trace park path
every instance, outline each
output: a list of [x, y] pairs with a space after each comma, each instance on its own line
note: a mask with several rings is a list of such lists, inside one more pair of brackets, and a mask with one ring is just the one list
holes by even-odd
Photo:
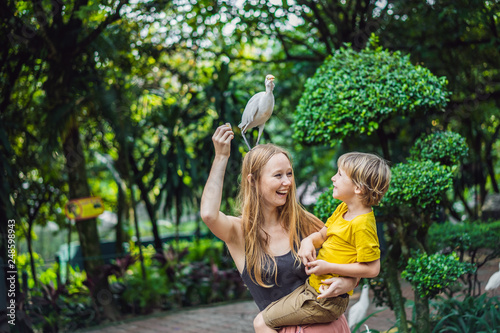
[[[253, 301], [237, 302], [196, 308], [179, 311], [165, 312], [145, 317], [138, 318], [128, 321], [86, 330], [83, 332], [90, 333], [154, 333], [160, 332], [171, 333], [253, 333], [252, 320], [258, 312], [258, 309]], [[377, 308], [372, 303], [368, 310], [368, 314], [379, 310], [383, 310], [366, 321], [369, 328], [385, 332], [394, 326], [395, 319], [392, 311], [387, 308]], [[497, 271], [500, 258], [489, 262], [479, 270], [478, 276], [483, 289], [490, 276]], [[403, 296], [409, 299], [413, 299], [413, 291], [408, 283], [401, 281], [403, 292]], [[351, 298], [350, 305], [355, 304], [361, 295], [359, 286]], [[411, 319], [411, 312], [409, 308], [406, 315]], [[370, 290], [370, 299], [373, 299], [373, 294]]]

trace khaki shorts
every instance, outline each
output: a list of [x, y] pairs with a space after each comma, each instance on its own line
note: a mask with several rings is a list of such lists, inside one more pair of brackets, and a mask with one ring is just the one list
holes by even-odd
[[336, 297], [317, 299], [318, 294], [312, 286], [310, 286], [308, 279], [305, 284], [299, 287], [288, 295], [272, 303], [262, 311], [264, 320], [267, 326], [276, 329], [283, 326], [302, 325], [308, 324], [325, 323], [331, 322], [339, 318], [346, 310], [349, 302], [349, 298], [347, 294]]

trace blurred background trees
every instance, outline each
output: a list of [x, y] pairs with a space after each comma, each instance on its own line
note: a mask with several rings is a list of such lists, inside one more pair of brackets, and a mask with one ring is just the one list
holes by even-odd
[[[217, 125], [230, 121], [235, 131], [246, 103], [253, 94], [262, 90], [266, 73], [276, 76], [275, 111], [265, 130], [262, 141], [280, 144], [293, 152], [297, 184], [315, 183], [320, 189], [329, 186], [337, 156], [348, 150], [372, 151], [390, 159], [393, 164], [409, 164], [412, 147], [421, 135], [451, 130], [461, 136], [470, 150], [453, 171], [453, 179], [440, 202], [441, 220], [479, 221], [488, 195], [499, 194], [500, 71], [499, 4], [495, 1], [261, 1], [130, 1], [126, 0], [22, 1], [0, 1], [0, 165], [0, 218], [17, 220], [18, 250], [32, 253], [30, 276], [37, 282], [36, 252], [42, 253], [46, 262], [52, 261], [57, 246], [77, 239], [83, 253], [85, 272], [95, 281], [94, 298], [113, 318], [120, 305], [107, 301], [108, 279], [98, 274], [104, 262], [98, 239], [116, 241], [115, 256], [128, 252], [123, 246], [129, 239], [150, 241], [159, 257], [165, 252], [162, 238], [174, 231], [179, 238], [185, 223], [200, 235], [204, 230], [196, 211], [213, 154], [211, 136]], [[313, 130], [298, 119], [314, 108], [308, 103], [320, 94], [327, 96], [330, 102], [321, 115], [328, 115], [336, 134], [316, 144], [289, 139]], [[72, 224], [63, 214], [67, 200], [85, 196], [100, 196], [114, 219], [96, 218]], [[241, 156], [246, 151], [243, 140], [237, 134], [224, 188], [224, 211], [234, 210]], [[370, 78], [379, 84], [365, 85], [363, 77], [373, 66], [390, 79], [404, 100], [397, 100], [397, 90], [376, 91], [382, 87], [381, 76]], [[0, 257], [6, 258], [6, 226], [1, 222]], [[328, 67], [333, 74], [322, 83], [312, 77]], [[42, 231], [52, 229], [53, 244], [42, 243]], [[362, 56], [371, 52], [379, 57], [371, 62]], [[424, 91], [431, 81], [436, 92]], [[396, 102], [376, 104], [391, 97]], [[410, 84], [412, 77], [424, 85]], [[368, 41], [372, 34], [377, 36], [371, 45]]]

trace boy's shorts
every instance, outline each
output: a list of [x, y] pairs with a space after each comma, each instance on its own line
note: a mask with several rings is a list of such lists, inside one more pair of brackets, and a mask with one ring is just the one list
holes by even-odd
[[283, 326], [300, 325], [332, 322], [340, 317], [346, 310], [349, 302], [349, 298], [347, 294], [336, 297], [318, 299], [318, 292], [310, 285], [308, 279], [304, 284], [296, 289], [288, 295], [270, 304], [262, 312], [264, 320], [267, 326], [276, 329]]

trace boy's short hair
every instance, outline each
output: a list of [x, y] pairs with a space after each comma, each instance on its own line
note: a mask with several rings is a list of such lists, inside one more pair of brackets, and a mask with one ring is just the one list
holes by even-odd
[[362, 193], [360, 196], [363, 203], [368, 206], [378, 205], [387, 191], [389, 187], [391, 176], [390, 168], [386, 160], [374, 154], [355, 152], [342, 154], [338, 160], [338, 167], [344, 171], [349, 178], [351, 178], [355, 185], [362, 189]]

